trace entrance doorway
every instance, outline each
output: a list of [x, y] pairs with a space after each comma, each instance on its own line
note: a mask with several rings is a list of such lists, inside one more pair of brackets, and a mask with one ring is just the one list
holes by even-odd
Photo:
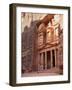
[[43, 52], [43, 69], [45, 69], [45, 52]]
[[47, 69], [50, 69], [51, 67], [51, 55], [50, 51], [47, 51]]
[[52, 52], [52, 57], [53, 63], [53, 67], [55, 67], [55, 53], [53, 49]]

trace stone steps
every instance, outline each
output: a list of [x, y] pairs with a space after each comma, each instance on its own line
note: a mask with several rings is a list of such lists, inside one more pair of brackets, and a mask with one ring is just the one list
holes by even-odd
[[47, 72], [50, 73], [59, 73], [59, 69], [57, 68], [53, 68], [49, 69], [40, 71], [37, 72], [43, 73], [41, 72], [45, 73]]

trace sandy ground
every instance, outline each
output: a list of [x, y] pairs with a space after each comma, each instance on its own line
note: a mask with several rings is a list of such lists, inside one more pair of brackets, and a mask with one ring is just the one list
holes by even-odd
[[[40, 71], [40, 72], [30, 72], [30, 73], [24, 73], [24, 74], [22, 74], [22, 77], [31, 77], [31, 76], [55, 76], [55, 75], [61, 75], [58, 73], [58, 70], [56, 70], [55, 69], [53, 70], [53, 69], [52, 70], [47, 70], [47, 71]], [[55, 70], [55, 71], [54, 70]]]

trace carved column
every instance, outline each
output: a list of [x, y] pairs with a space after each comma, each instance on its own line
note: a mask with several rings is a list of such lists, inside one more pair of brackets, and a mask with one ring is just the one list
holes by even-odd
[[40, 69], [43, 70], [43, 53], [41, 53], [41, 62]]
[[37, 57], [38, 61], [38, 71], [40, 71], [40, 66], [41, 56], [39, 52], [38, 55], [38, 59]]
[[52, 50], [50, 51], [51, 57], [51, 69], [53, 66], [53, 59], [52, 54]]
[[45, 52], [45, 71], [47, 68], [47, 52]]
[[56, 63], [57, 62], [56, 59], [57, 61], [56, 56], [56, 48], [54, 51], [55, 53], [55, 68], [57, 64]]

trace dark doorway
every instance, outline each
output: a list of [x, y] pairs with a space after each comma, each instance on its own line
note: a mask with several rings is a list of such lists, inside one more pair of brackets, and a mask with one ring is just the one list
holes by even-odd
[[47, 51], [47, 69], [50, 69], [51, 67], [51, 55], [50, 51]]
[[43, 69], [45, 69], [45, 52], [43, 52]]
[[53, 49], [52, 52], [52, 56], [53, 60], [52, 58], [53, 62], [53, 67], [55, 67], [55, 53]]

